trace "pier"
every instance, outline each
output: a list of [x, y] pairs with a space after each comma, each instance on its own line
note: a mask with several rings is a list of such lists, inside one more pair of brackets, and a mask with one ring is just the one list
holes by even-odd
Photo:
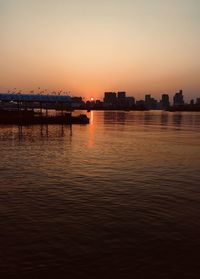
[[56, 95], [25, 94], [12, 94], [0, 93], [0, 124], [20, 124], [24, 125], [33, 124], [88, 124], [89, 120], [86, 115], [82, 114], [78, 116], [73, 116], [72, 113], [73, 110], [72, 105], [72, 99], [70, 96]]

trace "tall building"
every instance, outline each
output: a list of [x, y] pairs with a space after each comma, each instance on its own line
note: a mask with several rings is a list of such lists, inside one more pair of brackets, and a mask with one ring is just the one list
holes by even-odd
[[120, 107], [126, 107], [127, 103], [126, 105], [126, 92], [122, 91], [120, 92], [118, 92], [117, 95], [117, 105]]
[[157, 109], [157, 108], [158, 103], [157, 105], [157, 100], [153, 99], [155, 98], [152, 98], [150, 94], [146, 94], [148, 95], [145, 95], [145, 107], [148, 109]]
[[115, 92], [105, 92], [104, 95], [104, 102], [107, 103], [112, 104], [116, 104], [117, 98], [117, 96]]
[[170, 108], [168, 107], [170, 106], [169, 95], [168, 94], [162, 94], [161, 104], [161, 108], [164, 109]]
[[175, 106], [185, 105], [184, 104], [184, 100], [183, 91], [181, 90], [175, 94], [173, 99], [174, 105]]
[[118, 94], [118, 100], [124, 100], [126, 97], [126, 92], [122, 91], [120, 92], [118, 92], [117, 96]]

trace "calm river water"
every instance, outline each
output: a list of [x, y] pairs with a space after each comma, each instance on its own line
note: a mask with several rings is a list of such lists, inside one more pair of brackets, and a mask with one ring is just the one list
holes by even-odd
[[16, 126], [0, 126], [1, 159], [0, 164], [0, 278], [8, 278], [64, 278], [199, 278], [200, 272], [200, 113], [170, 113], [157, 111], [139, 112], [96, 111], [87, 113], [91, 120], [90, 125], [58, 126], [33, 126], [20, 128]]

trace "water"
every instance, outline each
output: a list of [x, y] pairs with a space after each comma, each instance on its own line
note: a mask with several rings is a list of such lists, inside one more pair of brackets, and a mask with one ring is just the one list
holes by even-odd
[[57, 126], [33, 126], [20, 128], [16, 126], [0, 126], [1, 159], [0, 166], [0, 272], [1, 278], [62, 278], [199, 278], [200, 225], [199, 221], [200, 213], [200, 113], [170, 113], [157, 111], [137, 112], [96, 111], [88, 113], [91, 120], [91, 125]]

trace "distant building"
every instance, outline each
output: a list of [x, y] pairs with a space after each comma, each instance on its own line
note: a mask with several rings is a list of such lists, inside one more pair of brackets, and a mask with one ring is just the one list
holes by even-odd
[[199, 105], [200, 105], [200, 98], [197, 98], [196, 100], [196, 104]]
[[179, 106], [184, 105], [184, 99], [183, 92], [181, 89], [180, 91], [176, 93], [173, 99], [174, 106]]
[[148, 109], [157, 109], [157, 104], [158, 106], [157, 101], [157, 100], [153, 98], [152, 98], [150, 94], [146, 94], [145, 97], [145, 107]]
[[146, 94], [145, 97], [145, 102], [149, 102], [151, 99], [151, 94]]
[[133, 97], [126, 97], [126, 103], [129, 108], [133, 107], [135, 104], [135, 98]]
[[126, 92], [122, 91], [120, 93], [119, 91], [117, 95], [118, 99], [119, 100], [125, 100], [126, 98]]
[[161, 105], [161, 109], [165, 109], [169, 108], [170, 105], [169, 96], [168, 94], [162, 94]]
[[117, 100], [117, 96], [115, 92], [105, 92], [104, 95], [104, 103], [108, 103], [114, 105], [112, 104], [116, 104]]
[[118, 92], [117, 95], [117, 106], [121, 108], [126, 107], [127, 106], [126, 101], [126, 92], [122, 91], [120, 92]]
[[105, 104], [99, 100], [96, 100], [95, 104], [95, 108], [98, 109], [102, 109], [103, 108], [103, 104]]
[[137, 109], [145, 109], [145, 101], [143, 100], [137, 100], [135, 104]]

